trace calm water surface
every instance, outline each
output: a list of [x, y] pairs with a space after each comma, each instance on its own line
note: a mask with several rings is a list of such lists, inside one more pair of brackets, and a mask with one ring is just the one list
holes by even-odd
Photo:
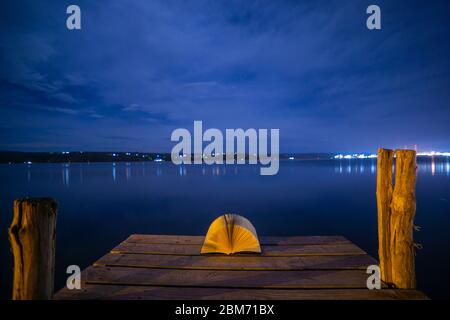
[[[259, 176], [259, 166], [176, 166], [170, 163], [121, 163], [0, 165], [0, 298], [10, 298], [12, 271], [12, 262], [6, 231], [11, 221], [13, 199], [26, 196], [50, 196], [56, 198], [60, 205], [57, 226], [56, 289], [65, 284], [65, 270], [68, 265], [77, 264], [83, 269], [133, 233], [201, 235], [206, 233], [209, 223], [218, 215], [228, 212], [239, 213], [252, 221], [259, 235], [343, 235], [376, 257], [377, 253], [377, 222], [375, 188], [376, 178], [376, 160], [346, 160], [342, 161], [281, 161], [279, 174], [275, 176]], [[450, 286], [450, 167], [448, 159], [420, 161], [417, 185], [417, 209], [416, 224], [423, 228], [415, 234], [415, 239], [424, 246], [416, 255], [418, 288], [433, 298], [448, 298]]]

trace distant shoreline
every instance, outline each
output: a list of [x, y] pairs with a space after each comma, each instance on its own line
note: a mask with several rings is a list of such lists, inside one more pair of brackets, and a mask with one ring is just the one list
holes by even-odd
[[[141, 152], [82, 152], [78, 151], [70, 152], [29, 152], [7, 151], [0, 151], [0, 164], [21, 164], [44, 163], [76, 163], [133, 162], [156, 162], [171, 161], [171, 153]], [[282, 153], [280, 156], [280, 161], [288, 160], [307, 161], [320, 161], [327, 160], [338, 161], [361, 160], [367, 160], [367, 158], [360, 159], [356, 157], [352, 158], [336, 158], [336, 153]], [[417, 155], [418, 159], [431, 158], [431, 156], [425, 155]], [[446, 156], [436, 155], [435, 158], [449, 158]], [[376, 161], [376, 157], [371, 159]], [[248, 154], [245, 158], [248, 160]]]
[[[62, 163], [75, 162], [131, 162], [154, 161], [171, 161], [171, 153], [141, 152], [82, 152], [78, 151], [72, 152], [27, 152], [5, 151], [0, 151], [0, 163]], [[296, 153], [286, 154], [280, 154], [280, 160], [331, 160], [334, 154], [330, 153]]]

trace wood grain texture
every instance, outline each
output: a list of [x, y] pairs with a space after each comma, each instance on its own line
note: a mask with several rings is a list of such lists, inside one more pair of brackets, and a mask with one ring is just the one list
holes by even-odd
[[316, 270], [339, 269], [357, 269], [366, 270], [368, 265], [377, 264], [377, 261], [368, 255], [332, 256], [315, 256], [293, 257], [274, 257], [252, 256], [247, 257], [231, 256], [181, 256], [159, 255], [113, 254], [109, 253], [94, 263], [94, 266], [117, 266], [128, 267], [151, 268], [176, 269], [239, 270]]
[[390, 252], [390, 229], [391, 205], [393, 189], [392, 180], [393, 177], [392, 170], [394, 155], [394, 151], [386, 149], [378, 149], [377, 166], [377, 180], [376, 191], [378, 215], [378, 244], [379, 242], [378, 252], [380, 264], [381, 279], [387, 283], [392, 283]]
[[54, 287], [55, 257], [55, 245], [57, 204], [55, 200], [47, 198], [31, 199], [30, 198], [14, 200], [14, 213], [13, 220], [9, 229], [9, 238], [14, 260], [13, 286], [12, 299], [16, 300], [45, 299], [51, 299], [53, 294]]
[[[262, 246], [262, 256], [297, 256], [320, 255], [365, 255], [366, 253], [361, 249], [355, 245], [349, 242], [350, 243], [314, 245], [290, 246], [266, 245]], [[110, 251], [113, 253], [146, 254], [171, 255], [176, 255], [195, 256], [200, 254], [201, 244], [186, 244], [182, 245], [142, 243], [123, 242]], [[254, 256], [258, 254], [236, 254], [236, 256]]]
[[414, 246], [413, 237], [413, 227], [416, 208], [415, 186], [416, 184], [416, 152], [413, 150], [396, 150], [395, 182], [391, 206], [390, 235], [390, 258], [392, 266], [391, 270], [392, 274], [392, 281], [397, 288], [408, 289], [412, 289], [416, 287]]
[[[260, 236], [260, 245], [310, 245], [352, 243], [343, 236], [300, 236], [284, 237], [264, 236]], [[157, 235], [135, 234], [131, 234], [124, 242], [132, 243], [165, 244], [196, 244], [200, 245], [203, 244], [204, 236], [169, 235]]]
[[[368, 290], [366, 284], [368, 275], [366, 269], [368, 265], [377, 264], [375, 260], [358, 247], [342, 237], [296, 237], [290, 238], [267, 237], [263, 255], [199, 255], [203, 237], [185, 236], [132, 235], [113, 250], [82, 272], [82, 290], [61, 289], [55, 299], [295, 299], [422, 299], [426, 298], [421, 292], [410, 290], [388, 290], [383, 282], [381, 290]], [[268, 252], [277, 254], [276, 256], [264, 255]], [[118, 253], [121, 249], [127, 253]]]
[[394, 151], [385, 149], [378, 149], [377, 170], [377, 196], [378, 218], [379, 253], [381, 278], [384, 282], [392, 284], [398, 288], [407, 289], [412, 289], [416, 287], [414, 257], [413, 226], [416, 208], [415, 188], [416, 180], [416, 152], [413, 150], [396, 150], [395, 171], [395, 183], [392, 187], [392, 173], [393, 159]]
[[132, 286], [108, 285], [96, 285], [84, 284], [81, 290], [71, 290], [63, 289], [55, 295], [55, 299], [64, 300], [80, 299], [119, 300], [169, 300], [173, 299], [180, 300], [200, 299], [227, 300], [236, 300], [240, 299], [249, 300], [358, 300], [396, 300], [400, 299], [417, 300], [428, 299], [423, 293], [413, 290], [394, 290], [390, 289], [374, 290], [361, 289], [307, 290], [292, 289], [288, 290], [276, 290], [272, 289], [256, 290], [251, 289], [197, 288], [188, 287], [184, 288], [174, 287]]
[[92, 284], [108, 284], [136, 286], [166, 286], [189, 287], [242, 288], [288, 288], [292, 289], [319, 288], [366, 288], [367, 274], [364, 270], [318, 270], [296, 271], [260, 271], [194, 270], [160, 269], [137, 268], [121, 267], [89, 267], [82, 273], [82, 282]]

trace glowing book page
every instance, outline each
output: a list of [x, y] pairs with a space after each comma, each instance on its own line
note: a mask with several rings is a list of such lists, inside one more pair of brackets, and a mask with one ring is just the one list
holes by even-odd
[[212, 222], [205, 238], [201, 251], [202, 254], [209, 253], [219, 253], [230, 254], [240, 252], [248, 252], [261, 253], [261, 249], [255, 228], [247, 219], [241, 216], [233, 214], [226, 214], [219, 217]]

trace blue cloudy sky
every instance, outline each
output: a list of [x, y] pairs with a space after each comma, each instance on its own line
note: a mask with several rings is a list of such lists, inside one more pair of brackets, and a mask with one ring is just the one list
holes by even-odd
[[[192, 128], [194, 120], [202, 120], [205, 128], [279, 128], [281, 152], [321, 152], [374, 151], [378, 146], [397, 147], [418, 145], [421, 150], [450, 150], [450, 1], [366, 1], [346, 0], [332, 1], [234, 0], [176, 1], [171, 0], [47, 1], [0, 1], [0, 150], [102, 150], [171, 151], [170, 133], [177, 127]], [[66, 27], [66, 7], [71, 4], [80, 5], [82, 13], [82, 31], [69, 31]], [[378, 3], [382, 12], [382, 30], [370, 31], [366, 28], [366, 7]]]

